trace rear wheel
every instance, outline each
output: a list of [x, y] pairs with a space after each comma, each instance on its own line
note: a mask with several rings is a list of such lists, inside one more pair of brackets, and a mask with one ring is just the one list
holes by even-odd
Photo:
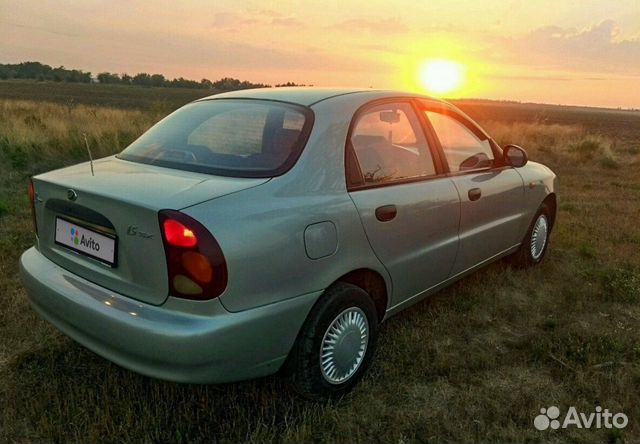
[[373, 301], [365, 291], [355, 285], [339, 282], [329, 288], [314, 307], [305, 322], [290, 357], [291, 380], [296, 391], [308, 398], [316, 399], [340, 397], [351, 391], [369, 367], [374, 352], [378, 328], [377, 313]]
[[527, 267], [535, 265], [541, 262], [547, 251], [552, 224], [551, 212], [548, 206], [543, 203], [538, 210], [519, 249], [511, 258], [514, 265], [521, 267]]

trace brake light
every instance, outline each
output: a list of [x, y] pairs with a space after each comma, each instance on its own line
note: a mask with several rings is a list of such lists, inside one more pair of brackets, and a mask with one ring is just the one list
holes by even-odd
[[166, 219], [163, 224], [163, 229], [167, 242], [174, 246], [185, 247], [192, 247], [197, 245], [197, 239], [193, 231], [188, 228], [178, 221], [171, 219]]
[[205, 300], [216, 298], [223, 292], [227, 284], [227, 271], [225, 258], [219, 245], [211, 233], [200, 223], [186, 214], [173, 210], [163, 210], [159, 212], [159, 217], [167, 263], [170, 295], [183, 298]]
[[38, 234], [37, 223], [36, 224], [35, 202], [35, 188], [32, 180], [30, 178], [28, 188], [28, 194], [29, 198], [33, 224], [36, 235]]

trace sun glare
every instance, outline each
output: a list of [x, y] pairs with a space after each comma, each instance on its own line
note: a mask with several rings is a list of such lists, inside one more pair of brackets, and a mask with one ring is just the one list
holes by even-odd
[[431, 93], [435, 95], [439, 95], [451, 93], [461, 88], [465, 80], [464, 71], [464, 66], [458, 63], [448, 60], [433, 60], [427, 61], [420, 67], [419, 74], [419, 79], [423, 87]]

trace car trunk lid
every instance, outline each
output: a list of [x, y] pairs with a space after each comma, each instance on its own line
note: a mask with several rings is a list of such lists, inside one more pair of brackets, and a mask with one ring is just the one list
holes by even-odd
[[[269, 179], [257, 179], [221, 177], [136, 163], [109, 157], [94, 162], [94, 176], [88, 162], [33, 177], [36, 194], [36, 214], [39, 238], [38, 247], [43, 254], [58, 265], [90, 281], [121, 294], [152, 304], [162, 304], [168, 296], [167, 268], [157, 212], [163, 209], [182, 209], [212, 199], [262, 184]], [[102, 251], [95, 252], [81, 245], [83, 235], [89, 240], [102, 241]], [[106, 258], [112, 245], [114, 249], [112, 265]], [[81, 236], [75, 243], [73, 230]]]

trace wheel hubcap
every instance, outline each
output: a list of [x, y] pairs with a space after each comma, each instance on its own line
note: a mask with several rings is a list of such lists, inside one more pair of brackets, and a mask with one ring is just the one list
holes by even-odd
[[364, 359], [369, 339], [369, 327], [367, 318], [363, 311], [355, 306], [342, 312], [332, 321], [324, 335], [321, 346], [320, 355], [320, 365], [322, 374], [326, 381], [332, 384], [339, 384], [344, 382], [354, 375]]
[[530, 249], [532, 258], [537, 261], [541, 257], [543, 252], [546, 245], [548, 234], [548, 224], [547, 219], [545, 215], [540, 215], [535, 223], [532, 231]]

